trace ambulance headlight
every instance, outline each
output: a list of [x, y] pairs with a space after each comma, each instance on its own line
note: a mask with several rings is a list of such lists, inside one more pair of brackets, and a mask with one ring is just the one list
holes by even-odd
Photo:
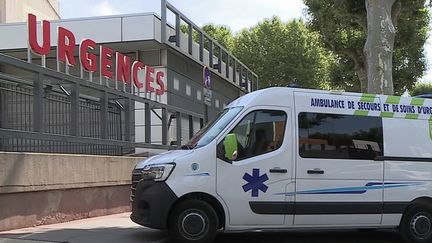
[[142, 175], [142, 179], [145, 180], [164, 181], [169, 177], [173, 170], [175, 166], [175, 164], [171, 163], [167, 164], [148, 165], [143, 168]]

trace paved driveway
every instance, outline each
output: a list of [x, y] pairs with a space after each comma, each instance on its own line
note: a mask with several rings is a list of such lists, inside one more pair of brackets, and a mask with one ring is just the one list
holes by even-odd
[[[75, 221], [67, 223], [35, 227], [5, 232], [0, 232], [0, 243], [46, 243], [50, 242], [54, 243], [113, 243], [117, 242], [122, 243], [170, 243], [174, 242], [168, 238], [167, 233], [162, 231], [148, 229], [137, 225], [129, 220], [129, 213], [121, 214]], [[217, 238], [215, 243], [301, 243], [402, 243], [398, 233], [395, 231], [351, 231], [325, 232], [265, 233], [220, 234]]]

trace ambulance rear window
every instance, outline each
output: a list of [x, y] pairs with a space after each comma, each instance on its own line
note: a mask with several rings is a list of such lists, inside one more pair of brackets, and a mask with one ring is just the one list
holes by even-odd
[[367, 160], [372, 160], [379, 156], [383, 156], [383, 139], [382, 118], [378, 117], [361, 116], [334, 114], [312, 113], [299, 113], [299, 153], [301, 157], [306, 158], [348, 159]]

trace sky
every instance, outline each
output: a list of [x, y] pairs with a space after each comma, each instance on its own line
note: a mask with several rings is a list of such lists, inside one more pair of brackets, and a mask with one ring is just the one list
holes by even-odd
[[[284, 21], [296, 18], [306, 18], [305, 11], [306, 7], [301, 0], [219, 0], [215, 1], [207, 0], [170, 0], [168, 1], [196, 24], [200, 26], [210, 23], [229, 26], [235, 32], [245, 28], [251, 27], [264, 19], [275, 15], [280, 17]], [[125, 14], [149, 12], [154, 12], [160, 15], [160, 0], [63, 0], [59, 0], [60, 4], [60, 14], [62, 18], [74, 18]], [[432, 60], [432, 38], [430, 36], [425, 47], [427, 60]], [[426, 74], [421, 81], [427, 81], [432, 82], [432, 63], [428, 62], [428, 69]]]

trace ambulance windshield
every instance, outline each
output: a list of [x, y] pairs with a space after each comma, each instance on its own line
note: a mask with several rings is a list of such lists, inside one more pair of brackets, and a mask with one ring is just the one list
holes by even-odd
[[209, 123], [198, 132], [186, 145], [182, 146], [182, 149], [189, 149], [198, 148], [206, 145], [210, 143], [215, 137], [219, 135], [222, 130], [236, 117], [243, 107], [231, 107], [233, 108], [228, 108], [219, 113], [213, 121]]

